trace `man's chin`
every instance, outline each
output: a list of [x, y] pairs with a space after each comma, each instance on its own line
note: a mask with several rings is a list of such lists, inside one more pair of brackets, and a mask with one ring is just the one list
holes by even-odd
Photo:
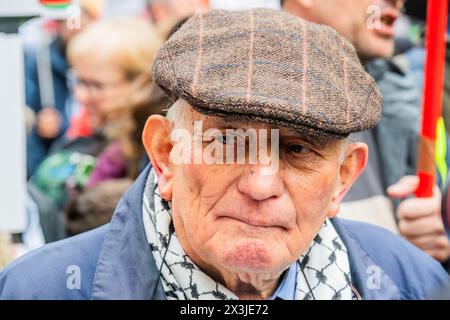
[[277, 257], [280, 253], [280, 250], [277, 250], [275, 245], [268, 243], [268, 240], [256, 239], [235, 239], [221, 250], [220, 259], [222, 263], [229, 271], [238, 273], [249, 272], [259, 273], [272, 272], [281, 267]]

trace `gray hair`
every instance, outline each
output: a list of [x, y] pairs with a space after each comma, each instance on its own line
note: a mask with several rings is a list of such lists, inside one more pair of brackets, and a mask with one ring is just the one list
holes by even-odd
[[166, 117], [172, 124], [173, 128], [179, 128], [183, 127], [188, 120], [191, 119], [192, 115], [190, 112], [191, 111], [191, 107], [188, 102], [181, 98], [179, 98], [176, 102], [171, 105], [167, 111], [166, 116]]

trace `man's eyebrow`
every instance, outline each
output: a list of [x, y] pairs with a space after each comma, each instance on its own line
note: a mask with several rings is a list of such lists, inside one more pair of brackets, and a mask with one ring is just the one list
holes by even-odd
[[310, 144], [315, 147], [323, 147], [327, 145], [332, 142], [332, 139], [330, 139], [323, 137], [319, 137], [307, 135], [301, 133], [297, 131], [290, 129], [286, 129], [288, 130], [280, 130], [280, 138], [287, 137], [291, 137], [296, 138]]
[[[252, 128], [252, 122], [244, 122], [239, 120], [231, 119], [223, 117], [212, 117], [208, 116], [205, 120], [206, 127], [214, 127], [218, 129], [239, 129], [246, 130]], [[315, 147], [324, 147], [330, 143], [331, 143], [333, 139], [308, 135], [306, 135], [293, 129], [287, 128], [271, 128], [274, 129], [279, 129], [280, 138], [286, 137], [290, 137], [297, 138]], [[256, 130], [263, 129], [271, 129], [269, 128], [255, 128]]]

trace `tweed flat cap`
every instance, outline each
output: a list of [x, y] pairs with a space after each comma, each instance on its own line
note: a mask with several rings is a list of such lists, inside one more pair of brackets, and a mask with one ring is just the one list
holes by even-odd
[[184, 98], [200, 113], [247, 121], [260, 121], [294, 129], [306, 135], [344, 138], [353, 132], [366, 130], [376, 125], [381, 113], [381, 98], [378, 88], [373, 79], [363, 68], [353, 46], [333, 29], [305, 21], [282, 11], [267, 9], [255, 9], [246, 11], [214, 11], [193, 16], [170, 38], [160, 50], [154, 62], [153, 69], [154, 81], [174, 99]]

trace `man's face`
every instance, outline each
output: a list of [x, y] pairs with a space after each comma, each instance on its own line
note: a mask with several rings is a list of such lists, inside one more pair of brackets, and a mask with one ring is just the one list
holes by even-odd
[[353, 43], [362, 59], [367, 60], [377, 58], [385, 58], [389, 57], [393, 54], [394, 46], [394, 24], [399, 15], [405, 0], [314, 0], [312, 18], [315, 22], [327, 25], [333, 28], [346, 37]]
[[[308, 247], [320, 228], [327, 216], [332, 216], [333, 209], [339, 196], [341, 155], [341, 143], [336, 140], [319, 141], [315, 140], [308, 142], [294, 131], [286, 128], [279, 128], [279, 169], [274, 175], [265, 173], [261, 164], [183, 164], [175, 165], [173, 170], [172, 201], [173, 219], [176, 232], [185, 251], [199, 266], [208, 270], [213, 270], [218, 274], [229, 272], [241, 275], [258, 273], [278, 275], [300, 256]], [[203, 132], [214, 127], [225, 133], [225, 129], [237, 128], [272, 129], [266, 125], [251, 125], [243, 123], [225, 123], [219, 118], [203, 116], [192, 110], [193, 121], [202, 121]], [[267, 146], [273, 146], [272, 141], [267, 141]], [[192, 122], [187, 128], [192, 131]], [[222, 139], [225, 144], [231, 140]]]

